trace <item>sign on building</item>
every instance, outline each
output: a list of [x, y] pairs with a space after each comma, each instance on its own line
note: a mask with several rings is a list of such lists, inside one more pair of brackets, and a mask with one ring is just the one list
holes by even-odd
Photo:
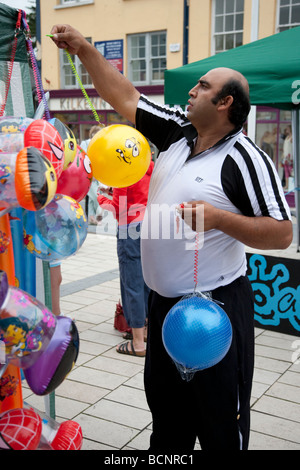
[[100, 41], [94, 43], [95, 47], [116, 69], [123, 73], [123, 41], [121, 38], [120, 40]]

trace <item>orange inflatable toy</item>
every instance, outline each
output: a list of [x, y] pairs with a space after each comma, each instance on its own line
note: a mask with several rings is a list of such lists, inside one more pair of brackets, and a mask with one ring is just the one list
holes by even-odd
[[18, 201], [21, 207], [32, 211], [39, 210], [47, 205], [53, 198], [56, 192], [57, 186], [57, 179], [55, 171], [50, 161], [44, 157], [42, 153], [37, 149], [33, 147], [27, 147], [19, 152], [16, 159], [15, 174], [15, 190]]

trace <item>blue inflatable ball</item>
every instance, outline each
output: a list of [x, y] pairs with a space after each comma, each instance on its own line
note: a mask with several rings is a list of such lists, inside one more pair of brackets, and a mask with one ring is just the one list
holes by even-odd
[[217, 304], [208, 298], [197, 295], [182, 298], [168, 313], [164, 321], [162, 331], [162, 336], [164, 345], [169, 355], [177, 365], [186, 370], [201, 370], [209, 368], [221, 361], [229, 350], [232, 339], [232, 329], [230, 321], [224, 310]]
[[46, 206], [38, 211], [26, 211], [24, 215], [24, 232], [23, 236], [24, 244], [29, 251], [36, 257], [46, 261], [57, 261], [65, 259], [77, 252], [82, 245], [87, 236], [88, 222], [84, 210], [78, 202], [68, 196], [56, 194], [51, 202]]

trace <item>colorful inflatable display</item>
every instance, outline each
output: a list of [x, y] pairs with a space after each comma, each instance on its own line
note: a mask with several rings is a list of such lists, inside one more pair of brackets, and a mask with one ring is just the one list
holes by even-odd
[[24, 133], [26, 129], [33, 121], [33, 119], [25, 117], [12, 117], [2, 116], [0, 119], [0, 152], [11, 153], [17, 153], [24, 148]]
[[0, 271], [0, 341], [5, 347], [5, 358], [6, 362], [22, 368], [29, 386], [36, 395], [44, 395], [49, 393], [59, 386], [73, 367], [78, 355], [79, 347], [79, 335], [75, 324], [69, 317], [56, 317], [38, 300], [22, 290], [15, 287], [9, 286], [7, 276], [4, 271]]
[[44, 208], [35, 212], [26, 212], [24, 215], [24, 242], [28, 250], [36, 257], [46, 261], [62, 260], [76, 253], [82, 245], [86, 238], [88, 225], [86, 216], [80, 204], [70, 197], [56, 194], [52, 201]]
[[81, 426], [73, 420], [58, 423], [43, 413], [26, 404], [24, 408], [16, 408], [0, 414], [0, 450], [81, 450], [83, 438]]
[[55, 390], [62, 382], [72, 369], [77, 359], [79, 348], [79, 337], [77, 329], [74, 322], [69, 317], [57, 317], [57, 322], [56, 327], [44, 354], [42, 354], [32, 366], [23, 371], [28, 384], [33, 392], [39, 396], [48, 394]]
[[0, 449], [13, 450], [36, 450], [40, 442], [42, 431], [42, 421], [39, 415], [32, 410], [23, 408], [18, 408], [9, 410], [0, 415]]
[[[87, 235], [86, 216], [76, 200], [56, 194], [58, 177], [70, 166], [76, 155], [77, 144], [73, 132], [57, 119], [51, 120], [46, 98], [42, 87], [25, 12], [20, 9], [13, 9], [3, 5], [2, 12], [3, 19], [2, 24], [7, 38], [14, 38], [7, 48], [8, 56], [3, 58], [7, 66], [0, 113], [0, 449], [13, 450], [79, 450], [82, 444], [82, 430], [76, 422], [69, 421], [59, 424], [48, 419], [32, 407], [24, 406], [22, 394], [21, 370], [33, 392], [39, 395], [49, 394], [58, 387], [72, 368], [77, 358], [79, 349], [79, 336], [75, 323], [67, 317], [57, 317], [35, 297], [36, 283], [36, 264], [35, 237], [41, 237], [47, 248], [44, 260], [61, 259], [75, 253]], [[3, 116], [13, 109], [17, 99], [20, 107], [24, 104], [24, 112], [31, 116], [34, 111], [33, 106], [21, 103], [20, 94], [13, 96], [17, 86], [21, 94], [23, 89], [17, 74], [12, 75], [14, 60], [24, 55], [24, 61], [30, 57], [38, 102], [38, 107], [35, 115], [45, 119], [31, 119], [27, 117]], [[34, 222], [34, 232], [26, 233], [24, 222], [26, 216]], [[44, 277], [45, 297], [50, 293], [50, 280]], [[48, 211], [45, 215], [45, 208], [51, 204]], [[56, 237], [61, 237], [60, 243]]]
[[139, 181], [145, 174], [149, 167], [151, 156], [151, 151], [147, 139], [138, 131], [134, 128], [126, 125], [112, 125], [102, 129], [94, 135], [88, 147], [87, 154], [91, 160], [94, 177], [103, 184], [113, 187], [127, 187]]
[[77, 143], [74, 134], [70, 128], [59, 120], [56, 117], [47, 121], [56, 128], [60, 135], [63, 141], [64, 145], [64, 160], [63, 171], [71, 164], [74, 159], [76, 155], [77, 147]]
[[58, 179], [63, 171], [64, 161], [64, 142], [57, 129], [51, 124], [43, 119], [39, 119], [32, 122], [26, 129], [24, 133], [24, 147], [35, 147], [52, 163]]
[[27, 147], [19, 152], [16, 159], [15, 176], [15, 183], [16, 195], [20, 206], [28, 210], [38, 210], [44, 207], [53, 199], [57, 186], [57, 177], [51, 162], [45, 158], [39, 150], [33, 147]]
[[43, 156], [39, 150], [32, 148], [25, 148], [17, 154], [0, 153], [0, 208], [5, 209], [20, 206], [28, 210], [38, 210], [45, 206], [53, 197], [56, 191], [57, 185], [57, 180], [55, 172], [51, 163]]
[[92, 183], [93, 173], [90, 160], [88, 156], [83, 149], [77, 146], [76, 156], [70, 165], [62, 173], [58, 181], [57, 188], [57, 194], [62, 194], [70, 197], [74, 199], [79, 202], [86, 196], [89, 190]]
[[20, 289], [8, 285], [7, 275], [4, 271], [0, 271], [0, 340], [5, 344], [6, 361], [25, 369], [34, 363], [46, 348], [55, 330], [56, 324], [56, 317], [43, 305], [39, 301]]

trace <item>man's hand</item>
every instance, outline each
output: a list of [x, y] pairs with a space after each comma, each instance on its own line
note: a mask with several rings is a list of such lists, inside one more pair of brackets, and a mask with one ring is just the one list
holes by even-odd
[[82, 35], [77, 30], [72, 27], [68, 25], [56, 25], [52, 27], [51, 33], [53, 36], [52, 40], [54, 41], [58, 48], [66, 49], [70, 52], [68, 53], [76, 55], [79, 54], [81, 48], [88, 43]]
[[195, 231], [207, 231], [213, 229], [219, 230], [237, 240], [250, 247], [258, 249], [286, 249], [291, 244], [293, 237], [293, 232], [291, 220], [277, 220], [271, 217], [249, 217], [217, 208], [204, 201], [192, 201], [181, 205], [177, 208], [185, 222]]
[[140, 97], [140, 93], [125, 76], [118, 71], [113, 65], [104, 58], [96, 48], [85, 39], [81, 33], [69, 25], [54, 25], [51, 31], [53, 39], [58, 48], [67, 49], [70, 54], [77, 55], [89, 74], [96, 89], [99, 95], [105, 101], [111, 105], [114, 110], [129, 121], [135, 124], [136, 111], [138, 102]]
[[212, 229], [216, 229], [218, 224], [218, 219], [220, 215], [220, 210], [208, 203], [204, 201], [192, 201], [183, 203], [178, 207], [178, 211], [181, 213], [181, 216], [188, 225], [195, 231], [207, 231]]

